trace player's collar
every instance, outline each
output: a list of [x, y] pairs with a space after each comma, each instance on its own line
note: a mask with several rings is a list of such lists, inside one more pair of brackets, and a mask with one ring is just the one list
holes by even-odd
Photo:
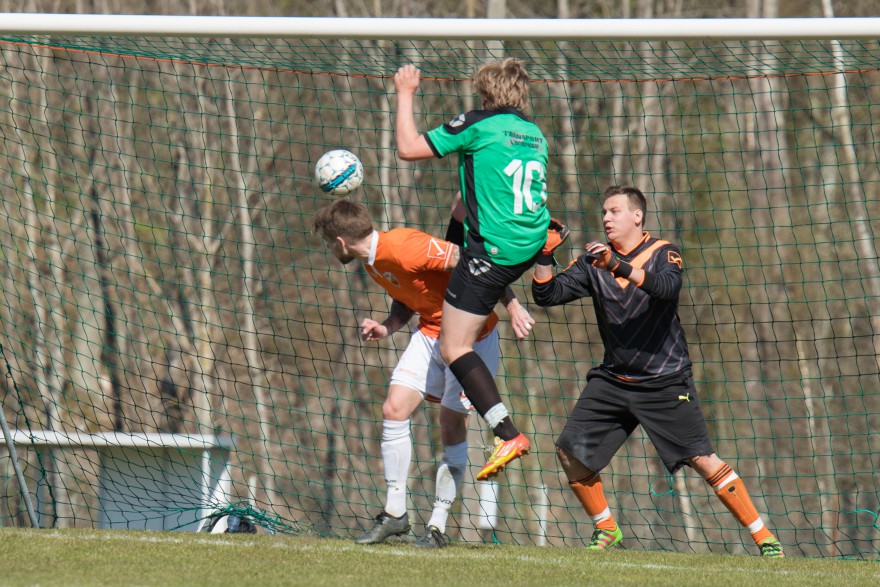
[[619, 254], [625, 256], [629, 256], [646, 244], [651, 237], [648, 232], [643, 232], [642, 238], [631, 248], [627, 251], [623, 251], [615, 248]]
[[367, 265], [373, 266], [376, 258], [379, 236], [379, 231], [374, 230], [371, 236], [371, 241], [369, 253], [367, 260]]
[[496, 112], [504, 114], [512, 114], [522, 119], [527, 121], [529, 120], [523, 112], [517, 108], [510, 106], [503, 106], [495, 109]]

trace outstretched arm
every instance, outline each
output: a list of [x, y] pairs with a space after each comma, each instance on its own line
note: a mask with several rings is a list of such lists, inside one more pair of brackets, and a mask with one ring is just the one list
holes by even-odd
[[546, 307], [561, 305], [591, 295], [589, 287], [590, 279], [587, 271], [593, 271], [589, 266], [591, 259], [582, 254], [563, 271], [555, 275], [552, 266], [549, 262], [537, 264], [532, 284], [532, 297], [537, 306]]
[[553, 266], [557, 264], [556, 260], [554, 256], [554, 251], [566, 241], [570, 235], [570, 231], [562, 222], [555, 218], [551, 218], [548, 228], [548, 235], [544, 245], [535, 265], [535, 272], [533, 278], [533, 283], [538, 284], [539, 288], [542, 292], [547, 288], [543, 287], [550, 282], [554, 276]]
[[420, 72], [415, 66], [410, 64], [400, 68], [394, 77], [394, 81], [397, 94], [397, 106], [395, 134], [399, 158], [408, 161], [414, 161], [433, 158], [436, 156], [424, 136], [419, 134], [415, 121], [413, 100], [415, 93], [419, 86]]
[[553, 266], [550, 264], [539, 264], [541, 263], [535, 265], [534, 280], [540, 282], [547, 282], [551, 280], [554, 276]]
[[362, 340], [367, 341], [377, 341], [389, 336], [407, 324], [414, 314], [414, 311], [399, 301], [393, 300], [388, 317], [384, 320], [381, 324], [369, 318], [363, 320], [361, 324], [361, 332]]

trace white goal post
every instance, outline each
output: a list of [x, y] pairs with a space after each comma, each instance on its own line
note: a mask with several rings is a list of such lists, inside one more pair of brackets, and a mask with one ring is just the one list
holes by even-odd
[[656, 40], [834, 40], [880, 38], [880, 18], [652, 19], [485, 19], [276, 17], [238, 17], [214, 16], [0, 13], [0, 34], [45, 35], [91, 35], [258, 38], [435, 39], [470, 40]]

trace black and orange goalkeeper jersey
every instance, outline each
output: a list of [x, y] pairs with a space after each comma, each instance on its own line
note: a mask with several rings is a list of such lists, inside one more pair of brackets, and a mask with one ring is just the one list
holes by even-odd
[[680, 250], [669, 242], [655, 239], [646, 232], [641, 242], [627, 254], [614, 250], [618, 257], [646, 273], [642, 284], [636, 285], [623, 278], [617, 278], [607, 271], [592, 266], [586, 254], [573, 261], [566, 269], [547, 281], [532, 281], [533, 300], [540, 306], [562, 305], [587, 296], [592, 297], [601, 337], [606, 349], [600, 370], [618, 380], [649, 386], [657, 379], [685, 370], [691, 366], [685, 335], [678, 314], [678, 305], [683, 276], [683, 263]]

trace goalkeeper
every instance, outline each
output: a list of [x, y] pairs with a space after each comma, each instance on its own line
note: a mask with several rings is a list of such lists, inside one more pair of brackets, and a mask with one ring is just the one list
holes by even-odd
[[622, 542], [622, 533], [609, 511], [600, 474], [636, 427], [642, 425], [671, 475], [686, 464], [699, 473], [741, 525], [747, 528], [763, 556], [783, 557], [783, 548], [763, 522], [738, 474], [714, 453], [693, 382], [689, 352], [677, 312], [684, 267], [680, 249], [643, 231], [647, 206], [645, 197], [637, 188], [613, 186], [604, 192], [602, 221], [608, 243], [593, 242], [586, 245], [586, 252], [555, 277], [548, 257], [538, 260], [532, 286], [534, 301], [541, 306], [556, 306], [591, 296], [605, 352], [602, 364], [588, 372], [587, 383], [556, 442], [559, 459], [574, 493], [595, 524], [588, 549], [605, 550]]
[[473, 346], [487, 319], [507, 287], [532, 267], [546, 240], [549, 218], [545, 178], [549, 147], [540, 129], [523, 114], [528, 102], [528, 76], [520, 61], [509, 58], [481, 66], [474, 78], [474, 86], [483, 101], [481, 109], [464, 113], [448, 123], [422, 134], [418, 132], [414, 118], [413, 97], [419, 86], [420, 71], [412, 65], [401, 67], [394, 77], [398, 100], [395, 135], [399, 157], [408, 161], [443, 157], [451, 153], [458, 153], [459, 178], [466, 214], [466, 236], [460, 260], [453, 273], [445, 296], [440, 343], [441, 356], [463, 388], [467, 397], [496, 435], [495, 448], [487, 463], [476, 477], [481, 480], [495, 476], [510, 462], [528, 453], [531, 443], [515, 426], [500, 395], [492, 373]]
[[[464, 213], [459, 200], [455, 202], [446, 241], [415, 230], [400, 228], [384, 232], [374, 230], [368, 211], [362, 204], [340, 199], [318, 211], [313, 221], [313, 230], [322, 237], [335, 257], [345, 264], [355, 260], [362, 262], [367, 272], [393, 298], [389, 314], [381, 323], [368, 318], [361, 323], [361, 335], [364, 341], [378, 341], [399, 330], [417, 313], [419, 323], [391, 376], [388, 394], [383, 406], [383, 423], [381, 448], [387, 492], [385, 508], [375, 519], [373, 527], [355, 541], [359, 544], [374, 544], [411, 531], [407, 508], [407, 483], [412, 457], [410, 418], [423, 399], [440, 403], [441, 437], [444, 449], [441, 463], [437, 470], [434, 509], [424, 534], [414, 544], [419, 547], [440, 548], [447, 544], [446, 521], [467, 467], [467, 421], [470, 405], [438, 353], [442, 302], [450, 274], [460, 256], [460, 248], [448, 240], [460, 240], [463, 233], [462, 220]], [[491, 312], [473, 347], [492, 374], [496, 372], [499, 355], [497, 315]], [[521, 339], [528, 335], [534, 321], [508, 288], [504, 301], [516, 336]]]

